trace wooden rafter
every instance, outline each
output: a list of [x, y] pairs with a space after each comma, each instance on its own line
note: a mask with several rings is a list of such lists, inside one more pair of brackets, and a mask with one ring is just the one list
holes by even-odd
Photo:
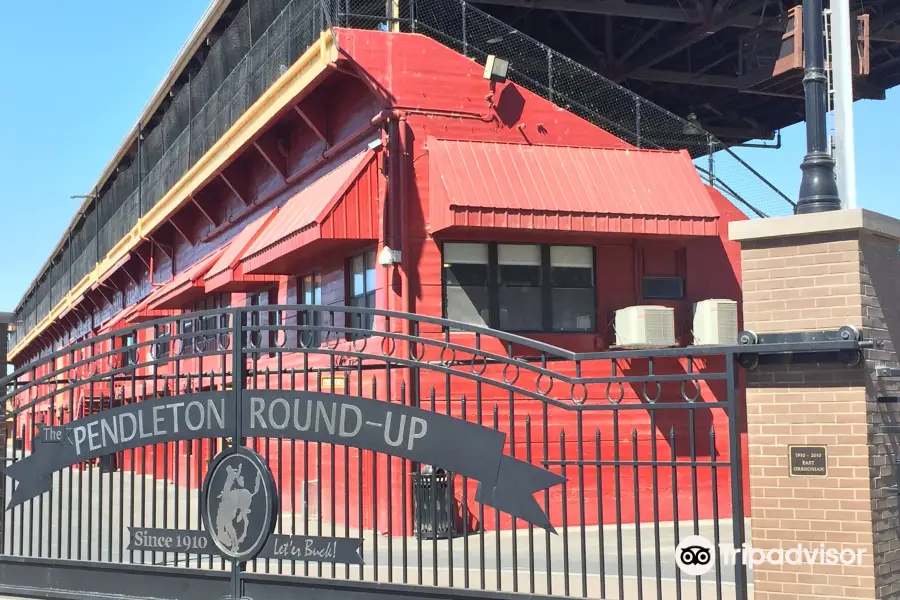
[[177, 223], [175, 216], [174, 216], [168, 221], [172, 226], [182, 237], [192, 248], [195, 244], [191, 239], [181, 228]]
[[331, 146], [326, 135], [324, 118], [321, 124], [316, 124], [312, 118], [308, 115], [306, 111], [302, 110], [296, 103], [293, 107], [296, 112], [310, 128], [315, 133], [318, 138], [326, 144], [326, 146]]
[[219, 176], [226, 185], [245, 206], [248, 206], [250, 203], [243, 193], [241, 193], [226, 174], [224, 171], [219, 173]]
[[201, 213], [211, 224], [215, 229], [218, 225], [215, 221], [199, 203], [194, 196], [191, 196], [190, 199], [193, 204]]
[[277, 144], [272, 144], [261, 139], [254, 141], [253, 145], [269, 166], [285, 181], [288, 175], [287, 170], [287, 163], [282, 153], [278, 151]]

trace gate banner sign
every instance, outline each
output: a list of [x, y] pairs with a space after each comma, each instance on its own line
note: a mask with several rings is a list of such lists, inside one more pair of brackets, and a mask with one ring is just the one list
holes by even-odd
[[[271, 536], [257, 558], [263, 558], [330, 563], [364, 564], [360, 554], [363, 539], [353, 539], [332, 537], [281, 535]], [[206, 531], [150, 528], [136, 528], [128, 527], [129, 541], [125, 550], [136, 551], [173, 552], [182, 554], [209, 555], [217, 553], [215, 546]]]
[[152, 528], [141, 528], [127, 527], [129, 540], [125, 550], [137, 551], [173, 552], [187, 554], [209, 555], [214, 553], [214, 545], [205, 531]]
[[[534, 494], [563, 482], [563, 476], [504, 454], [505, 433], [471, 422], [411, 406], [338, 394], [282, 390], [242, 390], [240, 436], [292, 439], [348, 446], [393, 455], [447, 470], [479, 482], [475, 500], [542, 528], [554, 531], [548, 517], [534, 499]], [[137, 402], [109, 409], [57, 427], [44, 427], [36, 439], [33, 454], [2, 469], [18, 483], [6, 509], [14, 507], [51, 489], [51, 474], [66, 467], [109, 454], [153, 444], [213, 437], [231, 437], [236, 430], [237, 409], [231, 392], [207, 392]]]

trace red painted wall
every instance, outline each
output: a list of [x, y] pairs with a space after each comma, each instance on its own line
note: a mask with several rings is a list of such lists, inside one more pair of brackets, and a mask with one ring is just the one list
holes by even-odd
[[[611, 322], [615, 310], [641, 302], [639, 284], [643, 274], [684, 276], [686, 297], [674, 304], [681, 343], [690, 343], [691, 304], [705, 298], [740, 298], [739, 247], [727, 240], [727, 222], [745, 217], [717, 192], [709, 192], [721, 216], [719, 237], [673, 238], [502, 230], [464, 231], [433, 237], [429, 228], [427, 136], [453, 139], [628, 148], [625, 142], [510, 82], [492, 87], [481, 77], [483, 67], [423, 36], [337, 30], [339, 44], [371, 84], [337, 71], [302, 101], [302, 107], [326, 132], [324, 142], [292, 111], [264, 135], [279, 133], [289, 140], [285, 160], [289, 173], [308, 173], [289, 187], [254, 148], [247, 149], [195, 196], [199, 207], [189, 204], [175, 217], [189, 241], [172, 227], [164, 227], [157, 236], [169, 247], [152, 249], [153, 273], [136, 261], [127, 267], [133, 277], [117, 277], [125, 295], [94, 314], [95, 327], [152, 291], [151, 281], [159, 285], [232, 239], [265, 203], [266, 208], [281, 205], [301, 188], [381, 135], [375, 128], [332, 157], [323, 158], [325, 149], [360, 132], [385, 105], [408, 113], [412, 180], [405, 214], [411, 236], [405, 252], [413, 267], [409, 281], [412, 313], [442, 316], [440, 241], [453, 240], [589, 244], [596, 250], [597, 334], [540, 334], [533, 338], [575, 351], [594, 351], [612, 344]], [[579, 424], [576, 411], [548, 409], [546, 436], [540, 424], [545, 420], [543, 403], [519, 398], [511, 403], [507, 392], [486, 384], [479, 386], [454, 378], [449, 399], [443, 397], [444, 375], [425, 372], [418, 402], [428, 408], [431, 385], [439, 392], [434, 409], [462, 416], [465, 395], [465, 417], [492, 427], [495, 407], [498, 427], [509, 433], [508, 451], [516, 456], [552, 460], [577, 457], [610, 459], [618, 448], [620, 459], [667, 460], [673, 452], [680, 467], [653, 470], [643, 467], [604, 468], [598, 484], [596, 467], [567, 468], [568, 483], [550, 493], [550, 515], [555, 525], [570, 524], [587, 523], [612, 522], [619, 504], [623, 520], [650, 518], [653, 496], [658, 497], [660, 518], [672, 518], [672, 474], [677, 473], [679, 489], [691, 480], [687, 442], [693, 432], [697, 456], [727, 458], [729, 450], [727, 422], [721, 410], [696, 409], [692, 425], [686, 411], [652, 420], [648, 411], [623, 411], [615, 424], [611, 412], [586, 412]], [[300, 443], [264, 444], [288, 505], [291, 488], [299, 490], [305, 474], [319, 481], [326, 496], [333, 467], [338, 475], [334, 514], [327, 496], [317, 510], [338, 522], [384, 530], [390, 512], [396, 534], [409, 527], [408, 506], [411, 500], [404, 461], [347, 450]], [[207, 444], [172, 445], [120, 456], [125, 467], [139, 473], [153, 472], [174, 479], [177, 465], [180, 485], [199, 486], [207, 459], [216, 451]], [[277, 300], [288, 303], [297, 302], [296, 276], [318, 271], [322, 276], [324, 304], [340, 305], [346, 299], [345, 254], [333, 252], [303, 259], [277, 285]], [[731, 485], [726, 468], [713, 471], [707, 467], [697, 472], [701, 518], [713, 517], [714, 498], [723, 517]], [[492, 508], [482, 517], [474, 501], [474, 487], [457, 480], [461, 521], [490, 528], [499, 526]], [[398, 279], [379, 267], [377, 306], [401, 311]], [[398, 367], [390, 380], [375, 374], [379, 399], [400, 401], [400, 386], [410, 375]], [[385, 482], [389, 464], [394, 501], [385, 502], [373, 483], [375, 473]], [[714, 386], [701, 389], [700, 401], [723, 400], [723, 390]], [[608, 377], [608, 363], [598, 363], [581, 374]], [[664, 385], [661, 402], [680, 398], [680, 387]], [[396, 247], [397, 221], [387, 218], [388, 241]], [[86, 333], [84, 324], [72, 326], [61, 344]], [[691, 503], [682, 497], [678, 517], [687, 518]], [[206, 372], [220, 367], [208, 358], [199, 370]], [[246, 297], [234, 293], [231, 306], [244, 305]], [[640, 390], [626, 388], [626, 399], [637, 400]], [[93, 393], [109, 396], [108, 386], [96, 385]], [[73, 391], [75, 409], [87, 389]], [[684, 363], [670, 363], [670, 372], [684, 372]], [[24, 414], [16, 425], [29, 426], [33, 417]], [[437, 335], [437, 328], [422, 326], [422, 335]], [[530, 444], [526, 444], [526, 419], [531, 416]], [[56, 399], [54, 407], [68, 406], [67, 396]], [[347, 390], [360, 389], [351, 374]], [[591, 400], [603, 403], [607, 399], [594, 391]], [[342, 487], [344, 470], [349, 469], [349, 485]], [[362, 389], [368, 396], [372, 384], [367, 378]], [[710, 444], [710, 428], [715, 427], [715, 444]], [[355, 497], [362, 476], [363, 496]], [[405, 489], [407, 511], [399, 501]], [[500, 379], [503, 374], [489, 370], [488, 375]], [[641, 505], [635, 508], [635, 488]], [[316, 390], [315, 379], [305, 383]], [[668, 436], [675, 431], [674, 448]], [[501, 518], [499, 527], [512, 525]]]

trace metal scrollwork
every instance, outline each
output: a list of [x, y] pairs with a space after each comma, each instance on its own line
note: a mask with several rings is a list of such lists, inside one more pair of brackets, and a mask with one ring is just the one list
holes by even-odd
[[[518, 365], [511, 362], [505, 364], [502, 372], [503, 382], [509, 385], [514, 385], [517, 381], [520, 374], [520, 370]], [[514, 377], [510, 380], [508, 376], [508, 370], [510, 366], [514, 367]]]
[[[455, 349], [448, 347], [443, 347], [440, 351], [439, 358], [439, 362], [444, 366], [449, 366], [456, 362], [456, 353]], [[445, 360], [445, 351], [450, 350], [450, 358]]]
[[[423, 360], [425, 353], [425, 345], [412, 341], [409, 345], [409, 358], [417, 362], [419, 362]], [[421, 353], [416, 354], [414, 348], [421, 347]]]
[[[482, 358], [480, 361], [478, 359], [479, 355], [473, 353], [470, 363], [471, 370], [473, 374], [480, 376], [484, 373], [487, 367], [487, 361]], [[476, 364], [480, 364], [480, 369], [476, 368]]]
[[692, 397], [688, 396], [686, 392], [686, 384], [689, 383], [688, 381], [681, 381], [681, 395], [683, 399], [687, 402], [691, 403], [695, 402], [699, 399], [700, 393], [700, 386], [695, 382], [690, 382], [694, 384], [695, 389], [695, 393]]
[[[571, 384], [570, 391], [570, 397], [574, 404], [579, 405], [579, 406], [584, 404], [587, 398], [588, 393], [587, 386], [583, 383], [578, 382]], [[576, 395], [576, 389], [580, 389], [580, 393]]]
[[[548, 395], [552, 390], [554, 384], [554, 380], [552, 376], [547, 375], [543, 373], [539, 373], [535, 383], [535, 388], [538, 393], [542, 395]], [[546, 378], [549, 382], [546, 389], [542, 389], [542, 381]]]
[[[351, 342], [353, 350], [358, 353], [363, 353], [367, 346], [369, 337], [356, 337]], [[359, 345], [358, 347], [358, 342], [362, 342], [361, 348]]]
[[216, 335], [216, 339], [217, 345], [218, 350], [223, 351], [229, 349], [230, 345], [230, 334], [226, 332], [221, 332]]
[[247, 346], [250, 348], [259, 348], [261, 344], [262, 338], [260, 330], [250, 330], [247, 335]]
[[331, 350], [336, 350], [340, 343], [338, 332], [330, 329], [326, 334], [325, 345]]
[[614, 404], [619, 404], [623, 400], [625, 391], [624, 390], [624, 385], [620, 382], [614, 382], [618, 387], [617, 397], [614, 398], [610, 393], [612, 388], [613, 382], [608, 382], [606, 388], [605, 394], [609, 403]]
[[275, 336], [274, 345], [279, 348], [285, 348], [287, 344], [287, 333], [284, 329], [280, 329], [276, 331]]
[[381, 345], [381, 349], [382, 353], [386, 356], [392, 356], [395, 351], [396, 347], [396, 343], [394, 338], [386, 335], [382, 337]]
[[[661, 398], [662, 387], [660, 381], [655, 381], [651, 382], [644, 382], [642, 388], [642, 398], [646, 401], [652, 404], [657, 402]], [[656, 388], [654, 396], [651, 398], [648, 393], [648, 388], [650, 383], [654, 384]]]

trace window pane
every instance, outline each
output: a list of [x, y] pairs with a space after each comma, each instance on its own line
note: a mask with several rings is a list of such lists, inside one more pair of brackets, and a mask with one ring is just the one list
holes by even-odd
[[540, 247], [535, 245], [505, 244], [500, 244], [498, 247], [498, 263], [502, 265], [525, 265], [540, 266], [541, 261], [540, 252]]
[[499, 265], [499, 283], [504, 286], [540, 286], [542, 281], [541, 276], [541, 267], [529, 265]]
[[302, 279], [301, 295], [302, 304], [309, 305], [314, 303], [313, 295], [312, 282], [312, 277], [306, 277]]
[[594, 286], [594, 277], [592, 268], [570, 267], [563, 267], [553, 266], [551, 269], [551, 285], [554, 287], [574, 287], [589, 288]]
[[443, 245], [443, 259], [445, 263], [453, 264], [457, 263], [476, 264], [488, 264], [488, 245], [480, 243], [464, 243], [448, 242]]
[[522, 286], [541, 286], [541, 256], [540, 247], [535, 245], [522, 245], [500, 244], [498, 248], [499, 283], [503, 285]]
[[376, 289], [376, 271], [373, 264], [372, 266], [367, 266], [365, 277], [365, 291], [369, 292]]
[[559, 331], [591, 331], [595, 330], [594, 289], [572, 289], [556, 288], [551, 291], [552, 313], [552, 329]]
[[447, 287], [446, 292], [446, 311], [448, 319], [486, 327], [489, 320], [488, 287]]
[[557, 267], [573, 267], [592, 268], [593, 258], [592, 248], [588, 246], [551, 246], [551, 266]]
[[486, 286], [488, 283], [489, 273], [487, 264], [454, 263], [445, 265], [444, 273], [446, 284], [450, 285], [465, 286]]
[[642, 281], [642, 296], [646, 299], [682, 299], [684, 296], [684, 283], [682, 278], [678, 277], [644, 277]]
[[351, 271], [352, 275], [351, 286], [351, 295], [356, 296], [363, 294], [365, 290], [364, 285], [365, 270], [364, 257], [365, 256], [361, 255], [353, 258], [351, 262]]
[[498, 293], [499, 307], [499, 324], [501, 329], [516, 331], [537, 330], [542, 329], [542, 312], [541, 289], [536, 287], [501, 287]]
[[486, 286], [488, 282], [488, 244], [472, 243], [446, 243], [443, 247], [443, 259], [445, 283], [449, 285], [470, 286]]
[[582, 246], [551, 246], [551, 285], [555, 287], [594, 287], [593, 262], [592, 247]]

